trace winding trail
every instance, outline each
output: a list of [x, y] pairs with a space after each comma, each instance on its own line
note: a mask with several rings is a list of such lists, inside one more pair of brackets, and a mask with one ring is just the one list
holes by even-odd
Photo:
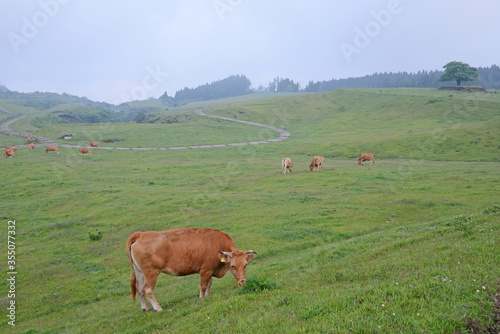
[[[118, 150], [173, 150], [188, 149], [209, 148], [224, 147], [262, 144], [281, 141], [287, 139], [291, 136], [291, 133], [287, 131], [274, 126], [253, 122], [235, 119], [219, 116], [207, 114], [201, 109], [194, 112], [201, 116], [215, 118], [235, 122], [264, 127], [278, 132], [279, 136], [278, 137], [266, 140], [246, 142], [223, 144], [202, 145], [188, 146], [182, 146], [159, 148], [148, 147], [142, 148], [134, 147], [136, 148], [128, 147], [113, 147], [99, 146], [99, 149]], [[0, 126], [0, 132], [6, 134], [19, 136], [28, 138], [29, 134], [12, 131], [8, 128], [11, 124], [27, 116], [28, 115], [23, 115], [9, 120]], [[89, 146], [62, 144], [58, 144], [49, 138], [41, 136], [35, 136], [42, 143], [34, 145], [37, 146], [56, 145], [61, 147], [70, 148], [85, 148]], [[1, 111], [11, 114], [13, 113], [3, 108], [0, 108]], [[28, 147], [28, 145], [16, 145], [19, 147]]]
[[[11, 119], [4, 123], [0, 126], [0, 132], [1, 132], [8, 135], [12, 135], [19, 136], [27, 138], [31, 134], [22, 133], [10, 130], [9, 127], [11, 124], [21, 119], [26, 117], [28, 115], [21, 115], [21, 116]], [[37, 138], [41, 143], [42, 144], [38, 144], [35, 146], [57, 145], [54, 141], [49, 138], [41, 136], [36, 136]], [[13, 113], [8, 111], [3, 108], [0, 108], [0, 110], [13, 114]], [[16, 145], [19, 147], [30, 147], [27, 145]]]

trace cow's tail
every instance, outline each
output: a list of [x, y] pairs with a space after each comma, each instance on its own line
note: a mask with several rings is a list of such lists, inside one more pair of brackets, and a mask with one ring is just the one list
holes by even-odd
[[128, 238], [126, 247], [131, 271], [130, 282], [131, 290], [131, 294], [133, 301], [134, 305], [135, 303], [137, 291], [137, 282], [134, 269], [133, 266], [133, 261], [131, 253], [131, 248], [132, 244], [138, 240], [141, 234], [137, 232], [133, 234]]

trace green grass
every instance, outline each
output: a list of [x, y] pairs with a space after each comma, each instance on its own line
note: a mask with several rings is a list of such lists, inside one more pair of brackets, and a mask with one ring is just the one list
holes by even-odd
[[34, 134], [52, 138], [59, 138], [66, 134], [72, 134], [72, 138], [69, 142], [62, 139], [56, 140], [59, 144], [87, 145], [87, 141], [99, 141], [101, 146], [112, 147], [171, 147], [222, 144], [250, 141], [254, 141], [273, 138], [279, 136], [276, 131], [254, 126], [243, 125], [238, 123], [204, 117], [190, 113], [181, 118], [181, 122], [173, 124], [139, 124], [121, 123], [87, 124], [61, 124], [46, 126]]
[[[6, 181], [0, 189], [0, 214], [6, 236], [8, 220], [16, 220], [16, 306], [16, 333], [178, 333], [246, 333], [357, 332], [380, 333], [447, 333], [479, 331], [494, 326], [494, 297], [498, 292], [499, 281], [500, 165], [494, 161], [460, 161], [457, 155], [447, 160], [434, 159], [434, 152], [423, 149], [420, 157], [378, 158], [375, 166], [360, 166], [351, 158], [326, 157], [323, 172], [309, 172], [311, 155], [340, 149], [326, 137], [319, 140], [327, 131], [320, 120], [345, 131], [346, 137], [375, 131], [384, 136], [393, 131], [405, 131], [403, 120], [387, 124], [388, 114], [370, 121], [342, 116], [342, 126], [327, 109], [339, 101], [350, 109], [347, 95], [366, 93], [355, 90], [326, 94], [295, 96], [276, 100], [274, 106], [268, 100], [216, 108], [221, 115], [236, 111], [240, 117], [289, 129], [293, 137], [280, 143], [194, 150], [140, 151], [94, 150], [92, 156], [79, 157], [75, 149], [61, 148], [61, 155], [21, 149], [14, 159], [3, 159], [0, 170]], [[218, 228], [227, 232], [240, 249], [254, 249], [258, 254], [248, 268], [248, 286], [238, 289], [232, 276], [214, 280], [211, 297], [198, 299], [199, 276], [175, 277], [160, 275], [154, 294], [165, 312], [141, 312], [139, 305], [132, 306], [129, 283], [130, 271], [124, 245], [130, 233], [140, 230], [161, 230], [188, 226]], [[423, 101], [414, 133], [441, 121], [434, 108], [425, 116], [426, 101], [437, 98], [430, 92], [384, 91], [389, 103], [410, 96], [417, 111], [419, 101]], [[285, 153], [292, 158], [295, 172], [282, 175], [280, 161]], [[478, 126], [497, 116], [486, 105], [474, 121]], [[8, 287], [5, 280], [0, 307], [6, 312]], [[452, 138], [457, 148], [464, 148], [471, 137]], [[4, 315], [0, 327], [1, 332], [11, 332]], [[474, 155], [464, 149], [463, 160], [473, 160]], [[408, 145], [418, 146], [417, 137], [410, 137]], [[376, 90], [368, 90], [365, 97], [380, 93]], [[350, 113], [358, 118], [362, 106]], [[209, 128], [199, 138], [211, 137]], [[6, 250], [6, 237], [0, 242]], [[193, 126], [202, 129], [197, 119]]]
[[367, 89], [365, 90], [339, 90], [332, 93], [301, 95], [273, 100], [265, 100], [214, 108], [207, 112], [230, 117], [257, 120], [289, 130], [294, 135], [282, 147], [289, 151], [311, 154], [311, 148], [327, 157], [353, 158], [361, 152], [375, 152], [378, 158], [393, 158], [464, 161], [500, 161], [500, 121], [498, 107], [500, 103], [500, 94], [490, 93], [484, 94], [448, 92], [426, 89]]
[[0, 133], [0, 147], [4, 148], [10, 146], [14, 146], [28, 144], [26, 138], [21, 137], [17, 136], [13, 136], [7, 135]]

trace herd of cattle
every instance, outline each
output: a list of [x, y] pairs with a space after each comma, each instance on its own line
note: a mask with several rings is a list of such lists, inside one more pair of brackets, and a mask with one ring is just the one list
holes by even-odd
[[[315, 156], [312, 161], [309, 167], [311, 172], [314, 168], [316, 172], [317, 171], [322, 171], [323, 168], [324, 158], [323, 156]], [[370, 161], [370, 165], [375, 164], [375, 157], [374, 153], [362, 153], [358, 161], [358, 165], [364, 164], [365, 161]], [[285, 175], [287, 171], [292, 172], [293, 164], [292, 166], [291, 158], [287, 157], [282, 159], [282, 173]]]
[[[91, 157], [91, 148], [99, 148], [99, 142], [87, 142], [87, 144], [91, 147], [89, 148], [79, 148], [78, 151], [79, 152], [82, 157], [83, 155], [84, 154], [89, 154]], [[13, 157], [17, 153], [18, 149], [16, 146], [5, 147], [4, 154], [5, 158]], [[59, 155], [59, 151], [58, 146], [52, 145], [48, 145], [45, 151], [46, 153], [51, 152], [55, 152]], [[33, 138], [30, 136], [28, 137], [29, 147], [30, 151], [33, 152], [35, 147]]]
[[[309, 167], [312, 172], [314, 168], [316, 172], [317, 171], [323, 171], [324, 156], [315, 156], [312, 161]], [[370, 165], [375, 164], [375, 157], [374, 153], [362, 153], [358, 161], [358, 165], [362, 164], [366, 161], [370, 161]], [[293, 166], [290, 157], [282, 158], [282, 173], [286, 174], [287, 171], [292, 172]], [[99, 142], [87, 142], [90, 148], [83, 148], [77, 149], [81, 156], [84, 154], [89, 154], [91, 157], [91, 148], [95, 148], [99, 148]], [[15, 146], [5, 147], [4, 154], [5, 158], [12, 157], [17, 153], [18, 148]], [[58, 147], [54, 145], [48, 145], [45, 151], [46, 153], [51, 152], [56, 152], [58, 155], [59, 153]], [[28, 137], [28, 142], [30, 142], [29, 148], [32, 153], [35, 147], [32, 137]]]
[[[131, 271], [130, 282], [132, 298], [134, 302], [138, 293], [142, 310], [150, 311], [147, 301], [152, 305], [154, 311], [162, 311], [162, 308], [155, 298], [154, 290], [159, 274], [164, 273], [175, 276], [183, 276], [200, 273], [200, 299], [209, 295], [213, 277], [221, 278], [230, 270], [240, 287], [246, 283], [246, 271], [247, 263], [252, 261], [256, 252], [252, 250], [242, 251], [235, 246], [229, 235], [222, 231], [208, 228], [184, 228], [157, 232], [135, 232], [127, 240], [126, 247]], [[311, 171], [323, 171], [324, 156], [314, 156], [309, 167]], [[375, 153], [362, 153], [357, 163], [362, 165], [366, 161], [370, 161], [370, 165], [375, 164]], [[290, 157], [282, 158], [282, 173], [292, 172], [293, 165]], [[98, 148], [99, 142], [87, 142], [90, 148], [81, 148], [77, 151], [82, 155], [87, 154], [91, 155], [91, 148]], [[5, 158], [12, 157], [17, 153], [18, 148], [14, 146], [5, 148], [4, 153]], [[54, 145], [47, 145], [45, 152], [59, 152], [58, 147]], [[34, 151], [33, 137], [28, 137], [30, 152]]]

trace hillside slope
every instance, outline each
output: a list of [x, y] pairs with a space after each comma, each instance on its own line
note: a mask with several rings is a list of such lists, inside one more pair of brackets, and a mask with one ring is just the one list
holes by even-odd
[[210, 109], [210, 113], [243, 119], [247, 119], [275, 125], [291, 132], [292, 136], [287, 143], [288, 152], [306, 153], [319, 152], [328, 157], [337, 158], [352, 158], [363, 152], [375, 152], [378, 158], [386, 158], [467, 161], [500, 161], [500, 95], [495, 91], [486, 94], [447, 92], [429, 89], [347, 89], [333, 92], [303, 95], [224, 106]]
[[[280, 142], [201, 149], [143, 151], [94, 149], [91, 156], [80, 156], [75, 148], [60, 147], [60, 155], [36, 147], [33, 153], [23, 146], [13, 158], [0, 159], [0, 171], [5, 181], [0, 188], [0, 214], [5, 231], [0, 243], [4, 250], [4, 262], [16, 276], [14, 286], [4, 269], [4, 295], [1, 299], [1, 333], [323, 333], [443, 333], [498, 332], [500, 209], [500, 167], [498, 162], [433, 161], [416, 160], [399, 146], [418, 147], [425, 135], [445, 133], [437, 148], [450, 141], [461, 153], [445, 150], [451, 159], [464, 160], [487, 155], [469, 148], [476, 132], [488, 131], [498, 144], [498, 128], [486, 126], [495, 124], [498, 113], [495, 93], [482, 96], [468, 95], [439, 96], [435, 91], [407, 90], [350, 90], [241, 103], [207, 110], [224, 116], [273, 125], [291, 131], [291, 137]], [[130, 266], [125, 247], [127, 238], [135, 231], [158, 231], [183, 227], [219, 228], [229, 234], [239, 249], [253, 249], [259, 254], [248, 266], [246, 287], [239, 288], [231, 274], [213, 281], [210, 297], [199, 299], [199, 275], [176, 277], [160, 274], [154, 293], [164, 312], [142, 312], [130, 295]], [[81, 134], [119, 138], [126, 133], [135, 144], [174, 140], [187, 145], [192, 141], [203, 143], [213, 139], [230, 142], [250, 134], [260, 140], [274, 134], [268, 129], [192, 116], [179, 124], [71, 124]], [[353, 157], [376, 141], [376, 166], [358, 166]], [[309, 162], [315, 153], [326, 156], [323, 172], [309, 172]], [[293, 173], [281, 174], [281, 157], [292, 157]], [[56, 134], [63, 130], [58, 123], [33, 130]], [[14, 300], [16, 328], [8, 324], [8, 317]], [[440, 157], [431, 150], [418, 150], [424, 159]], [[390, 150], [408, 158], [388, 159]], [[463, 136], [450, 136], [464, 127]], [[14, 287], [15, 299], [7, 292]]]

